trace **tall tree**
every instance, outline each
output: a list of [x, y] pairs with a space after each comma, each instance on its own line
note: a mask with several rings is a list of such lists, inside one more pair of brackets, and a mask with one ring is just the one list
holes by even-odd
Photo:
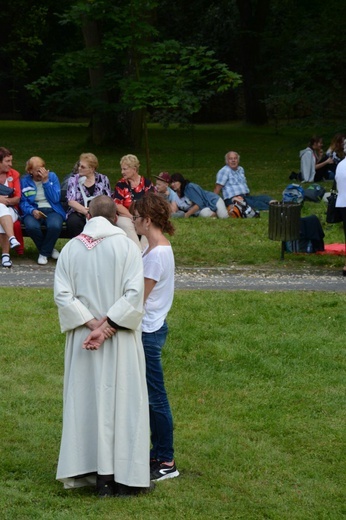
[[[104, 85], [105, 72], [104, 71], [104, 64], [99, 60], [89, 66], [90, 92], [92, 98], [95, 104], [99, 104], [106, 107], [109, 103], [109, 94]], [[82, 19], [81, 27], [86, 51], [92, 53], [94, 51], [98, 54], [102, 52], [102, 42], [100, 33], [99, 24], [95, 19], [90, 19], [85, 14]], [[91, 114], [91, 139], [94, 144], [100, 144], [105, 141], [109, 128], [109, 115], [103, 111], [94, 109]]]
[[[63, 23], [76, 25], [83, 32], [85, 45], [82, 50], [64, 55], [54, 63], [52, 73], [38, 80], [31, 88], [40, 96], [43, 88], [59, 85], [61, 100], [66, 107], [66, 98], [74, 98], [77, 104], [81, 99], [88, 100], [84, 107], [91, 117], [91, 129], [93, 142], [100, 143], [121, 135], [137, 147], [145, 125], [147, 111], [165, 112], [165, 121], [172, 120], [174, 114], [187, 121], [188, 116], [198, 111], [202, 102], [206, 100], [215, 92], [229, 88], [240, 83], [240, 76], [230, 72], [226, 66], [218, 61], [208, 49], [194, 46], [184, 46], [175, 41], [159, 41], [158, 32], [153, 24], [156, 2], [143, 0], [120, 1], [115, 5], [108, 0], [80, 0], [71, 6], [62, 19]], [[71, 84], [71, 69], [76, 73], [83, 67], [89, 70], [90, 86], [83, 89], [79, 83]], [[56, 101], [58, 96], [54, 93], [48, 99]]]
[[25, 85], [49, 73], [53, 55], [66, 50], [76, 39], [74, 35], [59, 25], [57, 15], [65, 10], [70, 0], [47, 0], [43, 3], [37, 0], [2, 0], [1, 9], [0, 56], [1, 67], [0, 74], [0, 112], [12, 117], [38, 117], [40, 113], [40, 101], [32, 98]]
[[237, 4], [240, 16], [240, 36], [241, 42], [240, 49], [242, 66], [241, 70], [243, 77], [246, 121], [250, 123], [263, 124], [267, 122], [267, 117], [266, 108], [264, 102], [265, 95], [264, 84], [261, 78], [261, 72], [259, 67], [263, 44], [263, 35], [270, 10], [271, 0], [237, 0]]
[[[106, 139], [128, 139], [138, 144], [145, 119], [145, 109], [141, 108], [145, 93], [148, 113], [163, 120], [184, 119], [203, 106], [209, 110], [198, 117], [212, 116], [216, 105], [219, 117], [230, 118], [245, 115], [246, 121], [263, 124], [267, 117], [284, 118], [291, 117], [334, 118], [344, 114], [346, 105], [343, 94], [346, 84], [345, 34], [339, 27], [346, 14], [346, 2], [317, 0], [312, 5], [310, 0], [192, 0], [187, 5], [185, 0], [148, 0], [47, 0], [43, 3], [36, 0], [2, 0], [2, 30], [0, 36], [0, 113], [47, 119], [63, 116], [88, 116], [92, 119], [93, 139], [99, 143]], [[191, 58], [202, 47], [214, 51], [214, 58], [243, 76], [243, 85], [213, 98], [205, 95], [207, 89], [190, 87], [179, 89], [180, 76], [175, 66], [175, 82], [168, 78], [174, 92], [169, 101], [167, 87], [158, 89], [167, 62], [159, 51], [159, 45], [174, 41], [182, 48], [190, 49]], [[187, 109], [184, 116], [178, 105], [173, 107], [176, 93], [183, 98], [189, 92], [190, 103], [179, 103]], [[185, 70], [185, 80], [190, 68], [177, 60], [175, 64]], [[193, 103], [203, 91], [201, 103]], [[158, 82], [152, 84], [151, 69]], [[154, 60], [155, 51], [159, 54], [159, 62]], [[156, 100], [150, 97], [150, 91], [156, 94]], [[205, 87], [210, 79], [205, 78]], [[218, 90], [211, 87], [210, 93]]]
[[[41, 78], [31, 86], [31, 90], [41, 96], [46, 88], [59, 85], [60, 89], [60, 105], [66, 107], [66, 98], [74, 102], [74, 110], [82, 109], [91, 119], [90, 129], [92, 142], [99, 144], [108, 140], [138, 140], [136, 133], [133, 129], [137, 120], [136, 116], [126, 114], [126, 108], [123, 103], [120, 82], [124, 76], [134, 77], [137, 73], [138, 53], [143, 45], [147, 45], [155, 31], [150, 23], [149, 16], [156, 4], [156, 1], [132, 0], [120, 0], [115, 4], [109, 0], [81, 0], [72, 2], [62, 18], [62, 23], [82, 33], [84, 40], [84, 48], [61, 56], [53, 63], [52, 72], [48, 77]], [[83, 71], [89, 71], [89, 84], [82, 84], [78, 76]], [[57, 101], [57, 93], [46, 97], [46, 107], [49, 111], [50, 103]], [[76, 75], [74, 79], [72, 69]]]

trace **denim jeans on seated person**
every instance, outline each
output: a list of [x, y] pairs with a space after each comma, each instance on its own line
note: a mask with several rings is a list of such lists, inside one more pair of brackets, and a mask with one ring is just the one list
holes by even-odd
[[145, 354], [146, 364], [146, 375], [149, 399], [149, 405], [151, 436], [152, 447], [150, 454], [150, 458], [166, 462], [172, 461], [174, 457], [173, 442], [173, 420], [171, 410], [164, 383], [164, 379], [161, 358], [161, 354], [168, 332], [168, 327], [165, 321], [163, 325], [158, 331], [150, 333], [142, 332], [142, 340]]
[[[62, 228], [63, 220], [62, 216], [51, 208], [39, 208], [48, 218], [35, 219], [32, 215], [28, 215], [24, 218], [24, 222], [28, 236], [33, 240], [40, 254], [46, 257], [50, 257], [55, 244], [60, 235], [60, 233]], [[45, 225], [45, 229], [42, 229], [41, 225]]]

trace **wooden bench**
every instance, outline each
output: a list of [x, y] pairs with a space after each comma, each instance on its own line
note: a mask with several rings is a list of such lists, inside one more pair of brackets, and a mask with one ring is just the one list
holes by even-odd
[[[68, 234], [67, 233], [66, 222], [64, 222], [62, 228], [60, 235], [60, 238], [65, 238], [65, 239], [69, 238]], [[24, 224], [20, 222], [22, 234], [23, 237], [29, 237], [29, 235], [28, 235]], [[42, 226], [43, 231], [45, 227], [46, 226]]]
[[[24, 253], [24, 237], [29, 237], [29, 236], [26, 229], [24, 224], [19, 220], [17, 220], [14, 224], [14, 232], [17, 239], [20, 243], [21, 244], [16, 250], [19, 255], [23, 255]], [[62, 228], [59, 238], [65, 239], [69, 239], [70, 238], [67, 233], [66, 222], [64, 222]], [[44, 226], [41, 227], [44, 229]]]

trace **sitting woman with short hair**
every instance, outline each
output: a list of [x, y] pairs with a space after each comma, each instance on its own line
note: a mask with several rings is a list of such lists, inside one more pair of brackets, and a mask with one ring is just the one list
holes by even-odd
[[86, 216], [88, 213], [88, 207], [91, 199], [99, 195], [105, 195], [110, 196], [111, 192], [109, 180], [107, 176], [99, 173], [96, 170], [99, 165], [97, 157], [91, 153], [82, 153], [79, 158], [78, 165], [78, 173], [71, 175], [68, 181], [66, 196], [68, 204], [67, 219], [67, 231], [70, 238], [73, 238], [81, 233], [86, 223]]
[[151, 180], [144, 177], [139, 174], [140, 163], [136, 155], [128, 154], [121, 158], [120, 163], [122, 178], [117, 182], [112, 196], [116, 205], [118, 217], [117, 222], [117, 226], [124, 230], [129, 238], [134, 241], [141, 250], [145, 247], [147, 239], [143, 240], [136, 233], [131, 214], [129, 210], [133, 202], [141, 199], [148, 191], [155, 191], [154, 185], [152, 184]]
[[54, 248], [56, 242], [60, 235], [63, 223], [66, 218], [66, 214], [60, 202], [60, 181], [55, 173], [46, 169], [44, 160], [40, 157], [34, 156], [29, 159], [26, 164], [26, 170], [27, 174], [21, 179], [21, 186], [22, 192], [20, 206], [28, 236], [33, 240], [39, 252], [39, 256], [37, 261], [39, 265], [43, 265], [47, 264], [49, 256], [56, 261], [60, 253]]

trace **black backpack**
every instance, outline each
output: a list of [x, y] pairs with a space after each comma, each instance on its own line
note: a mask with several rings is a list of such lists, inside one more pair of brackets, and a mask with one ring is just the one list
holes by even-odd
[[320, 202], [322, 199], [325, 193], [326, 189], [318, 184], [314, 183], [305, 188], [304, 189], [304, 200], [314, 202]]

